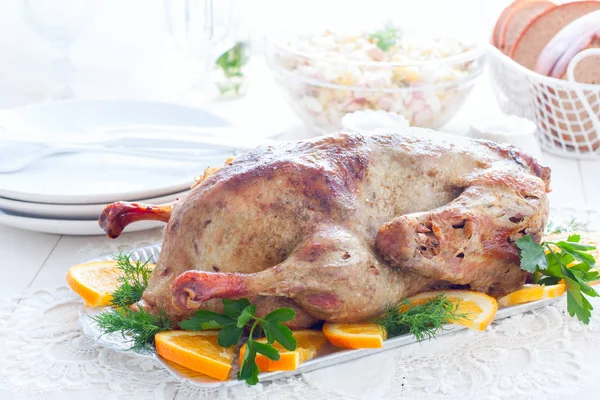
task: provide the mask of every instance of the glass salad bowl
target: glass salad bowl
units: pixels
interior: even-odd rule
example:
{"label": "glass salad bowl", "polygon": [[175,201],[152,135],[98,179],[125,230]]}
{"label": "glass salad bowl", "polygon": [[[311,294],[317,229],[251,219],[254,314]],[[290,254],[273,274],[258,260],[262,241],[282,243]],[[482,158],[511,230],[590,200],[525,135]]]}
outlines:
{"label": "glass salad bowl", "polygon": [[469,44],[457,39],[437,37],[416,32],[402,33],[393,27],[372,33],[362,32],[341,33],[330,31],[302,34],[275,34],[267,37],[265,51],[267,61],[288,102],[303,121],[316,130],[325,133],[341,129],[341,119],[345,114],[360,110],[382,110],[396,113],[406,118],[411,126],[438,128],[454,116],[466,99],[472,88],[476,79],[483,72],[485,51],[483,46]]}

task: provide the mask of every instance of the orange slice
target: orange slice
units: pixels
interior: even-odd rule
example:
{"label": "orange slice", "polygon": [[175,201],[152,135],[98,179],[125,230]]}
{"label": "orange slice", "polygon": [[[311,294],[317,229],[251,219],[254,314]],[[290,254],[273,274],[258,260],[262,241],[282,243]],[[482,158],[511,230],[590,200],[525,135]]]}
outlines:
{"label": "orange slice", "polygon": [[169,331],[161,332],[155,335],[155,345],[157,353],[164,358],[194,371],[199,372],[219,380],[226,380],[232,367],[232,363],[235,356],[235,347],[225,348],[218,345],[218,335],[219,331],[215,330],[199,331],[180,331]]}
{"label": "orange slice", "polygon": [[508,294],[498,300],[498,304],[502,307],[506,307],[530,302],[534,301],[562,296],[566,289],[566,285],[562,283],[552,285],[524,285],[523,288]]}
{"label": "orange slice", "polygon": [[[112,299],[111,293],[115,291],[119,286],[119,279],[123,272],[118,268],[116,260],[108,260],[106,261],[91,262],[73,266],[69,268],[66,280],[70,287],[83,298],[86,305],[98,307],[109,305]],[[148,264],[150,269],[154,268],[154,264]]]}
{"label": "orange slice", "polygon": [[338,347],[355,349],[364,348],[379,348],[383,347],[383,342],[387,336],[385,329],[372,322],[356,323],[350,324],[332,323],[326,322],[323,327],[323,331],[330,343]]}
{"label": "orange slice", "polygon": [[462,290],[440,290],[420,293],[409,298],[411,306],[422,304],[438,295],[442,294],[449,300],[453,302],[458,302],[457,313],[466,314],[466,318],[454,321],[451,323],[459,324],[480,331],[484,330],[490,325],[494,318],[498,309],[498,304],[496,299],[484,293],[474,291]]}
{"label": "orange slice", "polygon": [[[280,354],[280,359],[276,361],[270,359],[261,354],[257,354],[255,360],[260,372],[282,371],[295,370],[302,363],[315,357],[320,349],[326,344],[327,340],[325,336],[321,331],[313,330],[300,330],[293,331],[293,335],[297,342],[297,348],[293,351],[288,351],[276,341],[272,346],[278,350]],[[240,348],[239,362],[240,366],[246,349],[246,344]],[[267,343],[266,337],[255,340],[258,342]]]}

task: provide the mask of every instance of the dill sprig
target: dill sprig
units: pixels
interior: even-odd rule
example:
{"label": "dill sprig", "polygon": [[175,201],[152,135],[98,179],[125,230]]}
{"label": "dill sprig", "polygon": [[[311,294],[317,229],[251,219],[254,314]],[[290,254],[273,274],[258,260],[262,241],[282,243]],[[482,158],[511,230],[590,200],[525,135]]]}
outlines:
{"label": "dill sprig", "polygon": [[546,227],[545,234],[555,234],[567,232],[584,231],[588,231],[589,222],[581,221],[573,217],[568,223],[564,224],[558,224],[553,221],[549,221]]}
{"label": "dill sprig", "polygon": [[105,334],[120,332],[124,339],[129,340],[133,343],[131,349],[139,351],[148,350],[154,343],[154,338],[157,333],[171,329],[172,323],[164,311],[160,309],[155,315],[144,309],[137,311],[126,308],[118,308],[100,314],[91,318],[95,321]]}
{"label": "dill sprig", "polygon": [[142,260],[132,261],[129,254],[120,253],[115,256],[117,267],[122,271],[122,275],[119,279],[120,285],[112,294],[111,306],[115,308],[126,308],[140,300],[142,295],[148,284],[152,270],[148,264],[149,260],[143,261]]}
{"label": "dill sprig", "polygon": [[383,327],[387,331],[388,337],[392,337],[410,333],[420,342],[426,339],[430,340],[436,337],[439,333],[443,331],[446,324],[458,321],[467,318],[467,314],[458,312],[459,303],[450,301],[444,294],[440,294],[424,303],[416,305],[411,307],[409,299],[404,299],[398,303],[388,308],[385,314],[374,321],[377,324]]}
{"label": "dill sprig", "polygon": [[120,332],[123,338],[132,342],[132,349],[137,351],[148,349],[154,344],[154,336],[161,331],[170,330],[172,323],[165,312],[161,309],[156,314],[144,309],[133,310],[129,307],[140,300],[148,284],[153,269],[148,264],[149,260],[145,261],[140,260],[132,261],[130,254],[120,253],[115,256],[118,268],[122,271],[122,275],[119,279],[120,285],[112,294],[111,306],[113,309],[92,317],[104,334]]}

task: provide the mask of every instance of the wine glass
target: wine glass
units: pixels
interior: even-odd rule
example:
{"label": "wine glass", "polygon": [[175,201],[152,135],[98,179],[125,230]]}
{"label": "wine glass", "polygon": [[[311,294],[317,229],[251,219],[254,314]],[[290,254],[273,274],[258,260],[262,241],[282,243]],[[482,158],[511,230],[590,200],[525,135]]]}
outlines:
{"label": "wine glass", "polygon": [[[191,85],[192,95],[197,94],[211,96],[217,86],[223,95],[223,87],[215,79],[215,70],[227,72],[231,77],[239,79],[240,72],[235,68],[242,62],[247,59],[247,43],[238,41],[236,29],[239,24],[239,0],[190,0],[186,1],[176,0],[164,0],[166,23],[176,45],[184,56],[193,76]],[[235,94],[240,94],[239,86],[236,86]]]}
{"label": "wine glass", "polygon": [[69,49],[72,44],[91,18],[93,7],[93,0],[24,0],[23,7],[23,12],[25,19],[39,35],[56,45],[59,50],[57,59],[53,61],[51,69],[61,88],[52,95],[52,99],[62,99],[74,97],[70,84],[75,69],[69,58]]}

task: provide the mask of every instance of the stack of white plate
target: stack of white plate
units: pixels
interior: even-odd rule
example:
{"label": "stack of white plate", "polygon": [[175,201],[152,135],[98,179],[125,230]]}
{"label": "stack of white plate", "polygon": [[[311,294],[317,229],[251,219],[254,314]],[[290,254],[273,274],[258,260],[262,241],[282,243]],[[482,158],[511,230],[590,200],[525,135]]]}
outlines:
{"label": "stack of white plate", "polygon": [[[74,235],[91,235],[104,234],[98,223],[98,218],[107,203],[71,204],[31,202],[13,199],[5,197],[0,197],[0,223],[23,229],[48,233]],[[185,191],[153,198],[134,200],[140,202],[154,204],[159,204],[173,201],[184,196]],[[165,224],[158,221],[144,221],[128,226],[125,231],[130,232],[154,228]],[[52,197],[45,197],[40,200],[50,200]],[[87,201],[93,201],[94,197],[90,196]]]}
{"label": "stack of white plate", "polygon": [[[201,175],[206,167],[221,165],[231,152],[225,150],[208,154],[192,161],[185,161],[119,154],[90,152],[56,155],[40,159],[22,170],[10,173],[0,173],[0,223],[18,228],[56,234],[87,235],[104,234],[97,221],[105,205],[120,200],[159,204],[173,201],[185,195],[194,181],[194,177]],[[228,125],[225,120],[200,110],[186,107],[160,103],[124,101],[67,101],[26,107],[3,112],[0,116],[0,138],[19,139],[9,136],[15,132],[42,132],[50,138],[58,137],[66,132],[84,135],[114,126],[133,129],[137,126],[223,127]],[[155,221],[146,221],[130,225],[125,231],[149,229],[163,224]]]}

